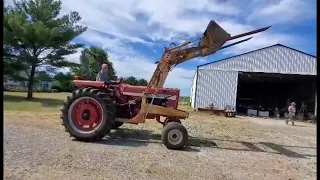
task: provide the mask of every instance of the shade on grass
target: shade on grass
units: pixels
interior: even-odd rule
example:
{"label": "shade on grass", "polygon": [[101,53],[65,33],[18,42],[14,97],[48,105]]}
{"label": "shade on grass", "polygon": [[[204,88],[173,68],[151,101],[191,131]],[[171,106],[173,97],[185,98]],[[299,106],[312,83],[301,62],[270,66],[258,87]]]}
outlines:
{"label": "shade on grass", "polygon": [[[60,108],[62,107],[63,103],[63,102],[67,97],[69,93],[34,93],[34,99],[32,100],[27,100],[26,97],[26,92],[4,92],[4,101],[3,99],[4,106],[4,110],[17,111],[41,112],[60,112]],[[191,107],[187,105],[183,104],[179,104],[179,109],[187,111],[193,111]]]}
{"label": "shade on grass", "polygon": [[54,111],[59,112],[59,110],[62,106],[63,102],[66,98],[68,94],[69,93],[34,93],[34,99],[32,100],[27,100],[26,97],[26,92],[4,92],[4,97],[3,101],[4,105],[4,110],[22,111],[37,112],[46,112],[46,111],[50,112]]}

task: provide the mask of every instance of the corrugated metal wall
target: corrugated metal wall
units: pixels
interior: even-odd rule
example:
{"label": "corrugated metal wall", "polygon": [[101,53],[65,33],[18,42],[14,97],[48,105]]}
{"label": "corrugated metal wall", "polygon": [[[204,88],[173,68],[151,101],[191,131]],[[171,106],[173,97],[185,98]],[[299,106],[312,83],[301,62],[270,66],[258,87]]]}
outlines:
{"label": "corrugated metal wall", "polygon": [[235,106],[236,102],[238,78],[238,72],[234,71],[209,70],[202,69],[204,70],[198,70],[198,76],[196,89],[195,106],[194,108],[206,107],[213,103],[214,106],[218,108],[225,108],[226,105],[231,105]]}
{"label": "corrugated metal wall", "polygon": [[277,45],[261,50],[231,58],[221,61],[199,67],[199,69],[219,69],[236,71],[255,72],[283,73],[284,74],[300,74],[317,75],[317,69],[316,58],[283,46]]}
{"label": "corrugated metal wall", "polygon": [[195,104],[194,108],[205,107],[212,103],[219,108],[224,108],[225,105],[235,105],[237,92],[238,74],[239,71],[250,72],[282,73],[285,74],[300,74],[317,75],[317,65],[316,58],[298,51],[289,48],[281,45],[275,45],[270,47],[234,57],[210,64],[201,66],[198,67],[198,72],[197,80],[196,87],[195,98],[191,99],[191,103]]}
{"label": "corrugated metal wall", "polygon": [[193,108],[195,108],[195,92],[197,91],[195,91],[197,79],[197,71],[196,71],[194,76],[191,88],[190,99],[192,109]]}

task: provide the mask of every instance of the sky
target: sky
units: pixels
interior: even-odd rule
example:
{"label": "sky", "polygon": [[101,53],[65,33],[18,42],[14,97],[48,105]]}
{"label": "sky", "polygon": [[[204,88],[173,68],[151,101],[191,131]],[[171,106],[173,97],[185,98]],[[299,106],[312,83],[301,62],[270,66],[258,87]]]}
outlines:
{"label": "sky", "polygon": [[[316,55],[316,0],[197,0],[84,0],[62,0],[62,14],[68,13],[72,11],[78,11],[82,18],[80,24],[89,28],[73,41],[83,43],[87,46],[94,45],[104,48],[108,53],[118,76],[123,77],[133,76],[149,80],[156,67],[154,63],[161,58],[164,47],[168,47],[171,42],[182,42],[200,37],[206,28],[210,20],[214,20],[231,35],[235,35],[267,26],[273,26],[266,31],[255,35],[248,41],[218,52],[205,58],[197,58],[177,66],[170,73],[164,86],[180,88],[182,96],[189,96],[193,77],[198,65],[219,60],[225,58],[279,43],[311,54]],[[65,57],[70,61],[78,63],[81,49],[76,53]],[[8,0],[7,4],[13,3]]]}

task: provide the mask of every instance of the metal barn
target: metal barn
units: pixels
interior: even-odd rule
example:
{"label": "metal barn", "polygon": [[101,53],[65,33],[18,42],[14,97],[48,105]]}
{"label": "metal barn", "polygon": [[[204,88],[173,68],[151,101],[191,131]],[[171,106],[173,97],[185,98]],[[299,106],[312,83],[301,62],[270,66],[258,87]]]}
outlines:
{"label": "metal barn", "polygon": [[[193,80],[190,98],[191,104],[194,109],[207,107],[212,103],[216,108],[220,108],[222,109],[229,105],[236,107],[240,76],[244,73],[260,73],[260,76],[264,76],[264,74],[286,75],[290,75],[292,80],[298,78],[291,75],[304,75],[311,76],[315,78],[317,74],[316,61],[316,57],[314,56],[286,46],[279,44],[271,46],[267,47],[236,56],[198,66]],[[314,111],[316,108],[316,98],[313,98],[314,102]],[[316,91],[312,90],[311,94],[316,97]],[[250,89],[254,89],[261,85],[256,85]],[[313,81],[313,87],[317,87],[316,86]],[[252,75],[248,74],[249,78]],[[278,77],[281,79],[285,77]]]}

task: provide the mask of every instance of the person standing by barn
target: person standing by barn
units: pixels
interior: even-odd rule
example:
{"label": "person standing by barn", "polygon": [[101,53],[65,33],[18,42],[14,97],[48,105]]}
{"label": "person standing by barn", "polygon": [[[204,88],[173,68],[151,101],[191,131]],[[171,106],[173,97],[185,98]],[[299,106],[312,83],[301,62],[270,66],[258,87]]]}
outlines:
{"label": "person standing by barn", "polygon": [[294,102],[293,101],[289,107],[288,106],[289,119],[286,119],[286,123],[288,126],[288,122],[291,121],[293,126],[294,124],[294,122],[296,110],[296,103]]}

